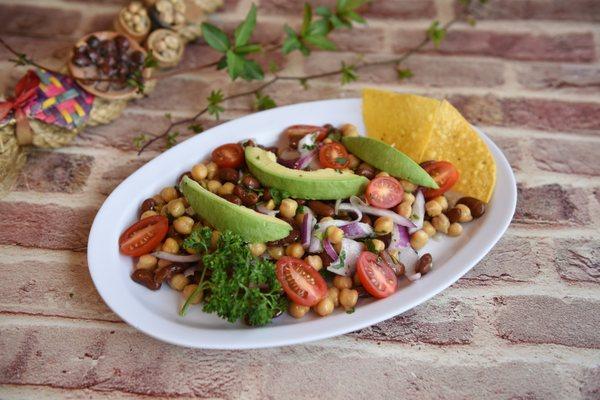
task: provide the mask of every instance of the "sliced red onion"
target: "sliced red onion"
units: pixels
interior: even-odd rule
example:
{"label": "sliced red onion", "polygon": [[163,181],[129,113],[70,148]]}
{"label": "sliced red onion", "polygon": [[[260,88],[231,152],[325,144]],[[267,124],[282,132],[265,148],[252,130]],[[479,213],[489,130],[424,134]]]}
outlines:
{"label": "sliced red onion", "polygon": [[190,263],[199,261],[201,258],[201,256],[196,254],[190,255],[179,255],[166,252],[162,251],[157,251],[150,254],[160,259],[163,259],[169,261],[180,263]]}
{"label": "sliced red onion", "polygon": [[277,158],[277,162],[280,164],[285,166],[289,168],[294,168],[295,163],[299,160],[300,157],[300,153],[298,151],[290,149],[286,149],[281,152],[281,153]]}
{"label": "sliced red onion", "polygon": [[382,257],[388,265],[389,266],[393,269],[396,276],[399,276],[399,271],[397,265],[398,265],[394,258],[389,254],[388,250],[381,252]]}
{"label": "sliced red onion", "polygon": [[318,133],[317,131],[317,133],[313,133],[307,134],[298,142],[298,150],[301,155],[304,155],[308,153],[313,153],[316,148],[316,141]]}
{"label": "sliced red onion", "polygon": [[308,167],[316,156],[316,152],[312,151],[303,155],[295,161],[292,167],[292,168],[297,169],[304,169]]}
{"label": "sliced red onion", "polygon": [[406,227],[399,225],[395,224],[391,234],[390,245],[389,243],[388,249],[394,250],[398,250],[404,248],[408,246],[410,242],[410,238],[408,233],[408,229]]}
{"label": "sliced red onion", "polygon": [[265,214],[270,216],[274,216],[280,211],[278,210],[273,210],[266,208],[263,204],[259,204],[256,206],[256,210],[260,213]]}
{"label": "sliced red onion", "polygon": [[338,259],[327,267],[327,270],[336,274],[346,276],[353,276],[356,267],[356,263],[360,254],[363,250],[363,244],[359,242],[350,239],[344,238],[342,242],[340,254]]}
{"label": "sliced red onion", "polygon": [[302,245],[305,249],[309,247],[311,242],[312,232],[314,227],[316,223],[316,219],[312,213],[313,212],[308,212],[304,214],[301,229],[301,239]]}
{"label": "sliced red onion", "polygon": [[377,208],[367,205],[366,203],[356,196],[352,196],[350,199],[350,203],[356,207],[364,213],[383,217],[387,217],[391,218],[394,223],[403,226],[411,228],[416,226],[413,222],[406,218],[392,211],[384,209]]}
{"label": "sliced red onion", "polygon": [[417,273],[415,269],[419,257],[417,252],[411,247],[403,248],[398,255],[398,261],[402,263],[405,267],[405,277],[411,277]]}
{"label": "sliced red onion", "polygon": [[288,168],[294,168],[295,164],[298,160],[299,159],[293,159],[287,160],[279,158],[277,158],[277,163],[278,163]]}
{"label": "sliced red onion", "polygon": [[341,203],[342,200],[341,199],[337,199],[334,206],[334,215],[338,215],[339,211],[339,207]]}
{"label": "sliced red onion", "polygon": [[347,224],[340,227],[344,232],[344,236],[349,239],[355,239],[369,237],[373,236],[374,234],[373,228],[368,224],[360,222],[351,222]]}
{"label": "sliced red onion", "polygon": [[361,211],[355,206],[349,203],[341,203],[343,204],[339,204],[337,212],[342,211],[349,211],[355,214],[356,218],[352,221],[355,222],[359,221],[361,220],[363,215]]}
{"label": "sliced red onion", "polygon": [[313,253],[317,253],[323,251],[322,240],[324,238],[326,229],[330,226],[336,226],[340,227],[349,223],[349,221],[341,220],[328,220],[330,221],[320,222],[315,225],[313,233],[311,238],[311,242],[309,248],[309,252]]}
{"label": "sliced red onion", "polygon": [[412,206],[412,212],[411,219],[414,223],[415,227],[410,228],[408,232],[411,234],[419,230],[423,227],[425,212],[425,201],[424,196],[422,190],[418,190],[415,196],[415,201]]}
{"label": "sliced red onion", "polygon": [[337,253],[328,239],[324,239],[323,242],[323,247],[328,256],[331,258],[333,262],[337,261],[339,257]]}

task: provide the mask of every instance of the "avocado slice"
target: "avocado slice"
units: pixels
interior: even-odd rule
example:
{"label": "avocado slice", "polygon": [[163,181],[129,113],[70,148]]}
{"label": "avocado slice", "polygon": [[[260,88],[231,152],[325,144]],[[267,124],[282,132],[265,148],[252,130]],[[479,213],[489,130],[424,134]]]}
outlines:
{"label": "avocado slice", "polygon": [[180,184],[180,189],[196,213],[220,231],[229,230],[240,235],[250,243],[259,243],[277,240],[284,238],[292,231],[292,227],[283,220],[267,215],[261,214],[251,209],[234,204],[208,191],[195,181],[185,175]]}
{"label": "avocado slice", "polygon": [[342,142],[350,152],[366,162],[381,170],[386,172],[395,177],[407,180],[415,184],[431,188],[438,188],[438,186],[432,177],[418,164],[405,154],[391,146],[379,140],[368,137],[343,137]]}
{"label": "avocado slice", "polygon": [[277,163],[275,154],[260,148],[247,146],[245,150],[245,159],[251,173],[265,186],[279,189],[288,193],[295,198],[325,200],[343,199],[355,195],[360,195],[368,182],[367,178],[345,171],[341,171],[328,168],[314,171],[308,171],[291,169]]}

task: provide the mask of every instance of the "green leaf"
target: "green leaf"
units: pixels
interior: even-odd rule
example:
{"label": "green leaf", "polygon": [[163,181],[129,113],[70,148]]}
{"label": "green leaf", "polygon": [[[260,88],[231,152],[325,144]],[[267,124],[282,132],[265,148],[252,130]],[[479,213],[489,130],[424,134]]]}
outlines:
{"label": "green leaf", "polygon": [[136,149],[139,150],[143,147],[143,145],[147,142],[148,138],[146,134],[141,134],[139,135],[134,137],[133,139],[133,143]]}
{"label": "green leaf", "polygon": [[222,70],[226,68],[227,68],[227,59],[225,55],[218,60],[217,66],[217,70]]}
{"label": "green leaf", "polygon": [[365,4],[370,2],[372,0],[348,0],[346,6],[346,10],[348,11],[352,11],[360,7]]}
{"label": "green leaf", "polygon": [[445,37],[446,33],[445,29],[440,25],[439,21],[433,21],[427,31],[427,35],[428,37],[432,42],[437,49]]}
{"label": "green leaf", "polygon": [[345,22],[337,15],[333,15],[330,19],[330,21],[334,28],[339,29],[343,28],[347,28],[351,27],[351,24],[347,22]]}
{"label": "green leaf", "polygon": [[196,134],[202,133],[204,130],[204,126],[201,124],[192,124],[188,126],[188,130],[190,130]]}
{"label": "green leaf", "polygon": [[220,115],[225,109],[220,105],[224,100],[224,96],[221,90],[219,89],[217,90],[212,90],[210,94],[207,98],[208,103],[207,108],[209,115],[213,115],[218,120]]}
{"label": "green leaf", "polygon": [[232,50],[228,50],[226,54],[227,60],[227,69],[228,73],[232,80],[234,80],[242,74],[244,69],[244,65],[245,61],[243,57],[237,54]]}
{"label": "green leaf", "polygon": [[398,68],[397,73],[398,79],[401,80],[407,79],[413,77],[414,75],[412,71],[413,70],[407,69],[409,68],[405,69]]}
{"label": "green leaf", "polygon": [[290,27],[286,24],[284,27],[287,36],[283,43],[282,50],[284,54],[288,54],[295,50],[299,50],[302,46],[302,44],[299,39],[295,31]]}
{"label": "green leaf", "polygon": [[342,11],[346,11],[349,1],[347,0],[337,0],[336,3],[336,9],[338,12]]}
{"label": "green leaf", "polygon": [[201,26],[202,34],[205,41],[213,48],[221,53],[225,53],[231,46],[230,42],[225,33],[219,28],[211,24],[204,22]]}
{"label": "green leaf", "polygon": [[347,13],[346,16],[349,20],[357,22],[362,24],[366,24],[366,20],[361,16],[357,13],[353,11],[351,11]]}
{"label": "green leaf", "polygon": [[250,60],[244,60],[242,72],[241,72],[240,76],[247,81],[256,80],[262,80],[264,77],[264,73],[260,65],[256,61]]}
{"label": "green leaf", "polygon": [[342,85],[358,80],[358,76],[354,65],[347,65],[343,62],[342,61],[341,74],[341,81]]}
{"label": "green leaf", "polygon": [[173,147],[176,143],[177,145],[177,137],[178,137],[180,133],[177,131],[170,133],[167,134],[166,141],[166,147],[169,148]]}
{"label": "green leaf", "polygon": [[254,108],[259,111],[265,110],[277,107],[277,106],[274,100],[268,95],[264,95],[260,92],[255,94],[256,97],[254,105]]}
{"label": "green leaf", "polygon": [[262,46],[259,44],[249,44],[238,47],[235,48],[235,53],[238,54],[243,55],[260,52],[262,50]]}
{"label": "green leaf", "polygon": [[315,13],[320,16],[325,17],[329,17],[333,14],[332,13],[330,9],[324,6],[320,6],[315,9]]}
{"label": "green leaf", "polygon": [[312,18],[312,8],[310,4],[305,2],[304,6],[303,19],[301,30],[301,36],[305,36],[307,34]]}
{"label": "green leaf", "polygon": [[235,47],[239,47],[247,44],[252,35],[256,25],[257,10],[255,5],[253,3],[244,21],[235,29],[234,33],[235,43]]}
{"label": "green leaf", "polygon": [[321,49],[326,50],[336,50],[336,48],[335,44],[324,36],[308,36],[304,38],[307,42]]}
{"label": "green leaf", "polygon": [[153,68],[158,67],[158,61],[155,57],[152,51],[153,50],[148,50],[144,59],[144,68]]}
{"label": "green leaf", "polygon": [[328,21],[324,19],[320,19],[312,22],[307,32],[304,36],[325,36],[332,30]]}

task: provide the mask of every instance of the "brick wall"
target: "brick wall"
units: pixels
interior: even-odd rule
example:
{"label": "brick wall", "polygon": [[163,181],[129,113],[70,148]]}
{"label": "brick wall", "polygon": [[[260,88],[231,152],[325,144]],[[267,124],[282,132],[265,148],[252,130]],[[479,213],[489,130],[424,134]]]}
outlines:
{"label": "brick wall", "polygon": [[[85,247],[91,220],[107,194],[129,174],[158,153],[158,147],[137,158],[131,140],[141,129],[156,130],[167,111],[177,116],[191,115],[199,106],[198,100],[215,87],[231,88],[220,72],[180,76],[160,83],[155,96],[132,103],[122,118],[110,125],[87,129],[71,146],[52,152],[34,151],[14,191],[0,202],[0,399],[35,398],[112,398],[139,399],[147,397],[210,398],[313,398],[325,394],[330,398],[497,399],[600,399],[600,134],[600,2],[593,0],[491,0],[490,12],[474,28],[459,26],[438,51],[431,48],[408,62],[417,76],[400,84],[391,69],[375,68],[361,73],[361,82],[340,88],[333,79],[312,83],[310,91],[301,91],[296,84],[279,83],[269,91],[280,104],[326,98],[356,96],[365,84],[449,98],[472,121],[488,132],[507,154],[520,185],[517,213],[507,234],[483,261],[453,286],[430,301],[398,317],[345,336],[306,345],[258,351],[223,352],[184,349],[157,342],[121,322],[103,303],[92,286],[85,259]],[[0,3],[0,36],[47,64],[59,66],[73,40],[87,31],[107,27],[121,0],[5,0]],[[290,73],[317,72],[363,55],[375,60],[399,52],[417,42],[432,18],[447,20],[456,10],[452,0],[378,0],[366,9],[370,26],[335,34],[340,53],[316,53],[308,61],[294,55],[285,66]],[[294,0],[260,0],[258,37],[271,41],[284,22],[296,22],[300,3]],[[230,28],[249,8],[250,0],[229,0],[226,10],[213,17],[217,23]],[[12,85],[21,72],[11,67],[6,52],[0,49],[0,90]],[[187,50],[183,66],[214,60],[215,54],[198,43]],[[235,101],[225,115],[225,120],[251,112],[248,101]]]}

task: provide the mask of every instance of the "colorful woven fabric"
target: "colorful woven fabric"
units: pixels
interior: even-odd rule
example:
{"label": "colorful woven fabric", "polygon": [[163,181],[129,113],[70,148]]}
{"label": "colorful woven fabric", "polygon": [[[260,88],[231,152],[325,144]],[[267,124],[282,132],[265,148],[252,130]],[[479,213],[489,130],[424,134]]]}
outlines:
{"label": "colorful woven fabric", "polygon": [[56,125],[69,129],[74,129],[83,125],[88,119],[92,106],[94,96],[88,93],[78,86],[69,76],[47,72],[42,70],[36,70],[40,83],[37,92],[37,97],[27,105],[26,112],[29,117],[37,119],[49,124]]}

